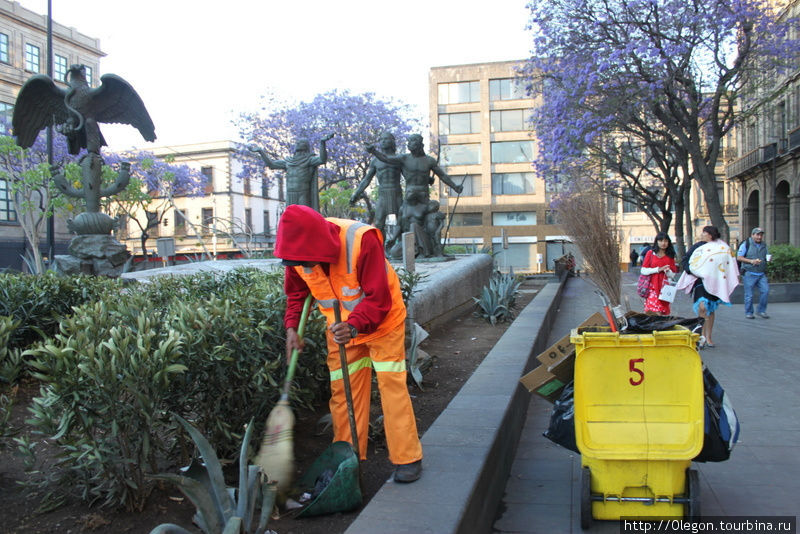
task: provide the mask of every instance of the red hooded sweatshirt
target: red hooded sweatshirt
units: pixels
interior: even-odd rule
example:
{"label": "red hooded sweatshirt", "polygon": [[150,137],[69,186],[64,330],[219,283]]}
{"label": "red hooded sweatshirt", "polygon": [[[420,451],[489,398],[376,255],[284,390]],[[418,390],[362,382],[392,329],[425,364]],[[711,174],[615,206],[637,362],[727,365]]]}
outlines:
{"label": "red hooded sweatshirt", "polygon": [[[300,205],[289,205],[281,217],[278,228],[274,255],[281,259],[297,261],[320,262],[324,271],[328,273],[328,264],[338,262],[341,243],[339,236],[340,227],[326,219],[312,208]],[[374,332],[386,316],[391,308],[392,301],[387,278],[384,252],[377,228],[364,234],[357,264],[357,275],[365,297],[348,316],[347,323],[355,327],[359,333],[368,334]],[[287,307],[284,318],[284,328],[297,328],[305,299],[309,292],[309,288],[293,267],[285,267],[284,289],[287,296]]]}

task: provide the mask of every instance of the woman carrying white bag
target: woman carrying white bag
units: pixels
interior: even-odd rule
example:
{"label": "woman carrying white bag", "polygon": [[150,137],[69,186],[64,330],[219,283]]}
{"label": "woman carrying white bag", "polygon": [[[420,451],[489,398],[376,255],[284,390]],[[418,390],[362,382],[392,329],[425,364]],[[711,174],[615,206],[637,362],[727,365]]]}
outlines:
{"label": "woman carrying white bag", "polygon": [[[644,305],[644,313],[651,315],[671,315],[670,304],[674,299],[674,286],[670,285],[669,281],[678,270],[675,260],[676,255],[669,234],[660,231],[656,236],[651,250],[646,253],[641,269],[641,275],[649,275],[650,283]],[[671,290],[672,298],[668,297]]]}

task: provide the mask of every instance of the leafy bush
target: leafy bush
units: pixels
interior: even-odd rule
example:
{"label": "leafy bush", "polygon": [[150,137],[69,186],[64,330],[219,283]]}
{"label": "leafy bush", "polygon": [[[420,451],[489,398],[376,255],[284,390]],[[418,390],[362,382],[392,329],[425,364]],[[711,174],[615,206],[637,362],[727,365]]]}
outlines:
{"label": "leafy bush", "polygon": [[769,253],[772,254],[772,261],[768,263],[767,274],[770,282],[780,283],[781,282],[800,282],[800,248],[785,244],[783,245],[773,245],[769,247]]}
{"label": "leafy bush", "polygon": [[0,316],[8,316],[17,320],[19,325],[9,340],[10,347],[24,349],[36,341],[52,336],[57,332],[59,320],[72,313],[72,307],[97,300],[108,294],[119,294],[122,290],[122,280],[85,276],[64,277],[51,272],[41,275],[34,275],[7,273],[0,274]]}
{"label": "leafy bush", "polygon": [[54,441],[60,450],[56,467],[63,470],[59,481],[78,490],[84,500],[123,505],[129,510],[142,510],[150,489],[145,480],[145,473],[154,471],[170,444],[171,424],[165,420],[163,407],[173,375],[187,370],[179,361],[182,337],[178,331],[164,329],[157,311],[142,297],[130,300],[112,311],[102,302],[84,308],[61,323],[61,334],[25,353],[35,371],[34,376],[44,383],[40,395],[32,400],[30,422],[36,431]]}
{"label": "leafy bush", "polygon": [[493,325],[497,323],[512,320],[514,316],[515,301],[521,281],[512,274],[495,271],[491,276],[489,286],[483,286],[480,298],[472,297],[477,306],[476,315],[486,319]]}
{"label": "leafy bush", "polygon": [[[171,411],[195,422],[204,434],[214,437],[221,453],[235,455],[246,421],[256,418],[255,432],[261,432],[268,414],[279,397],[285,366],[285,336],[282,319],[285,304],[280,275],[253,271],[237,271],[224,275],[205,274],[182,278],[162,279],[128,288],[117,297],[76,308],[75,313],[61,322],[59,334],[24,353],[44,386],[31,407],[31,423],[38,434],[49,437],[59,449],[59,467],[66,472],[58,480],[80,490],[82,498],[140,510],[151,488],[144,475],[186,458],[185,435],[164,415]],[[310,406],[324,394],[327,385],[325,323],[317,311],[306,327],[306,347],[296,373],[292,395],[295,406]]]}

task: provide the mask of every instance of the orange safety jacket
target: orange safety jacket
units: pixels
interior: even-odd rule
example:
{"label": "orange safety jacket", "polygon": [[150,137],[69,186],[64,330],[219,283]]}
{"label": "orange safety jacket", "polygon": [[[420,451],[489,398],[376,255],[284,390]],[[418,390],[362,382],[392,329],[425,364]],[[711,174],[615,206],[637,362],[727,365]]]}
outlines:
{"label": "orange safety jacket", "polygon": [[[340,302],[341,320],[346,322],[350,313],[365,297],[357,276],[357,262],[360,255],[362,238],[367,231],[376,230],[372,226],[355,221],[330,217],[325,219],[339,226],[340,252],[338,261],[329,264],[329,272],[327,276],[321,266],[317,265],[311,268],[300,266],[293,267],[297,273],[305,282],[318,304],[320,310],[330,325],[335,322],[333,302],[337,298]],[[395,329],[405,321],[406,310],[403,302],[399,279],[389,262],[385,261],[387,276],[392,303],[391,309],[374,333],[360,334],[348,343],[355,345],[362,344],[383,336]],[[383,244],[383,236],[377,231],[381,244]]]}

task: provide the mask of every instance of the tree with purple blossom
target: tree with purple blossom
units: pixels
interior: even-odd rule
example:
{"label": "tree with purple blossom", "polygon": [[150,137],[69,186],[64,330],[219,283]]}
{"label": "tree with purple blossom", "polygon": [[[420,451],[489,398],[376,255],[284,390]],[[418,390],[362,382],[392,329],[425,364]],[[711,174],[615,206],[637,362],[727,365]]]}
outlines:
{"label": "tree with purple blossom", "polygon": [[[10,198],[19,224],[24,234],[29,254],[32,259],[29,263],[33,271],[40,273],[44,271],[43,259],[40,248],[47,218],[56,213],[66,213],[71,211],[72,206],[58,191],[51,180],[51,174],[48,164],[46,140],[44,131],[37,137],[32,147],[25,149],[20,148],[11,134],[11,125],[3,121],[0,125],[0,178],[6,182]],[[66,140],[63,136],[54,136],[53,149],[54,159],[58,161],[71,162],[75,160],[74,156],[69,155]],[[79,180],[79,172],[76,166],[71,166],[71,176]]]}
{"label": "tree with purple blossom", "polygon": [[[375,143],[383,132],[388,131],[394,134],[398,143],[405,142],[405,137],[420,130],[421,121],[413,116],[409,106],[392,100],[382,100],[371,93],[353,94],[347,91],[334,90],[318,95],[309,102],[289,102],[271,95],[265,96],[261,111],[242,113],[237,122],[244,145],[258,145],[272,160],[278,160],[293,152],[293,146],[296,139],[307,139],[311,147],[318,147],[326,134],[335,133],[334,137],[327,142],[327,163],[318,168],[319,190],[321,194],[336,184],[342,184],[348,189],[354,188],[367,172],[371,157],[363,147]],[[244,167],[239,177],[260,177],[265,172],[263,161],[245,149],[239,153]],[[281,171],[275,171],[270,174],[270,179],[277,179]],[[320,206],[324,213],[325,204]]]}
{"label": "tree with purple blossom", "polygon": [[[740,118],[737,103],[751,91],[758,91],[764,77],[760,73],[788,68],[800,50],[799,42],[790,36],[790,30],[797,25],[796,19],[778,19],[766,0],[712,0],[694,3],[677,0],[531,0],[530,27],[534,33],[532,56],[523,68],[531,90],[540,87],[543,99],[533,118],[539,144],[539,170],[551,177],[571,167],[582,168],[587,158],[604,158],[603,147],[611,147],[620,134],[633,138],[640,149],[662,147],[661,163],[670,172],[678,170],[696,182],[703,192],[711,220],[727,239],[728,229],[718,195],[715,169],[722,149],[724,137]],[[673,203],[685,199],[687,188],[675,179],[672,190],[664,186]]]}
{"label": "tree with purple blossom", "polygon": [[[117,195],[103,199],[103,209],[110,216],[133,221],[140,231],[139,237],[144,257],[148,255],[146,244],[152,230],[161,224],[166,214],[172,209],[177,217],[183,217],[185,223],[193,227],[190,220],[184,216],[182,211],[176,208],[175,197],[203,196],[208,179],[199,172],[183,164],[175,164],[171,158],[160,159],[147,151],[133,151],[122,153],[109,153],[104,156],[107,165],[116,166],[122,162],[130,162],[130,180],[127,187]],[[104,175],[104,182],[113,182],[116,173],[108,172]]]}

